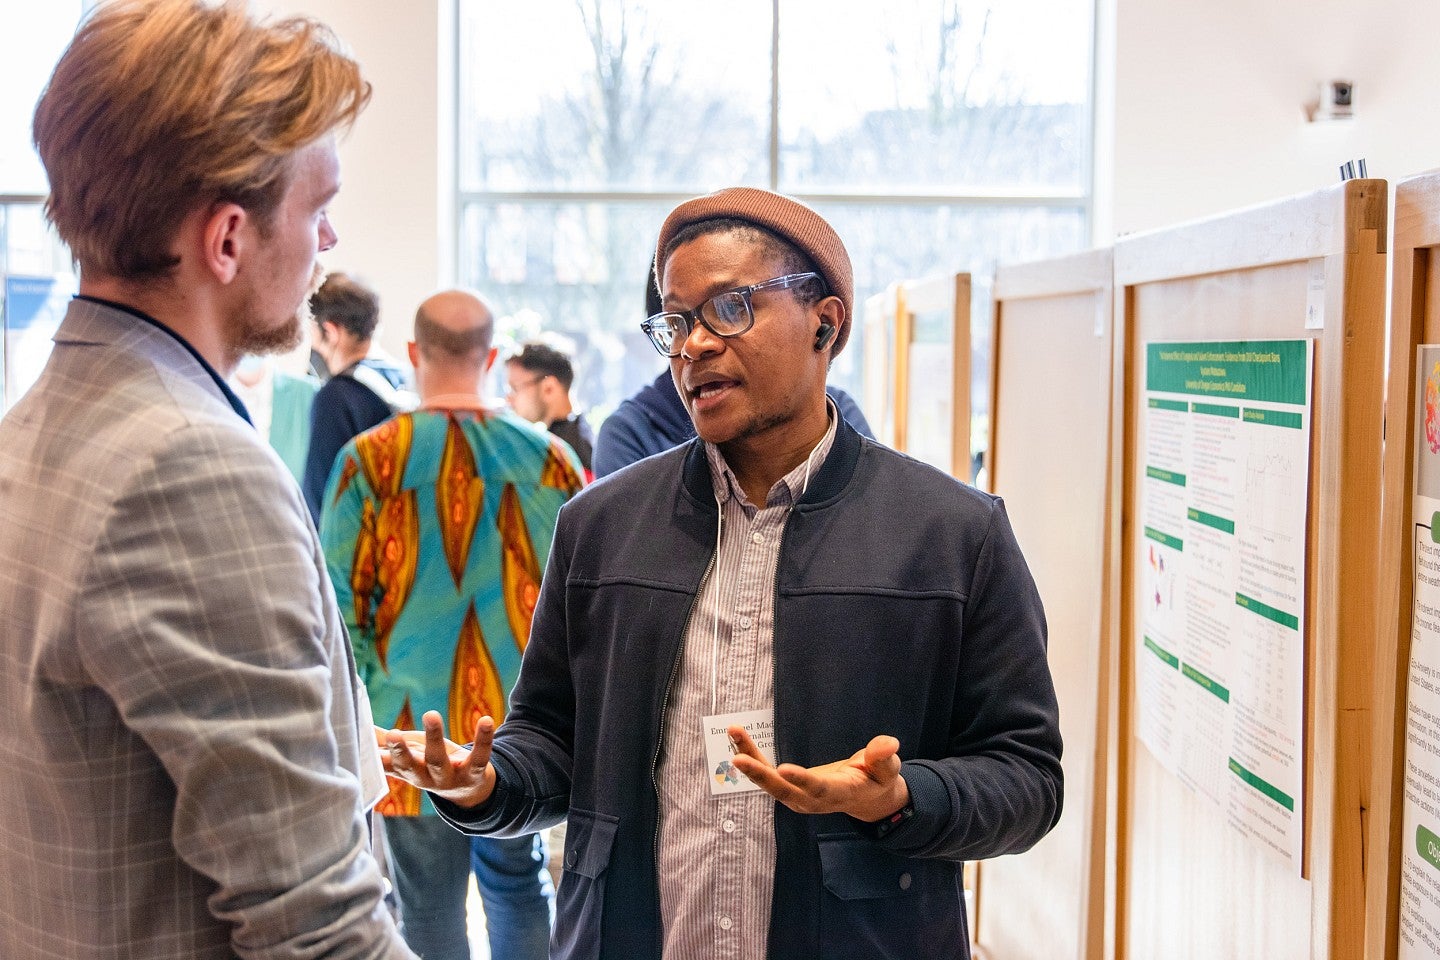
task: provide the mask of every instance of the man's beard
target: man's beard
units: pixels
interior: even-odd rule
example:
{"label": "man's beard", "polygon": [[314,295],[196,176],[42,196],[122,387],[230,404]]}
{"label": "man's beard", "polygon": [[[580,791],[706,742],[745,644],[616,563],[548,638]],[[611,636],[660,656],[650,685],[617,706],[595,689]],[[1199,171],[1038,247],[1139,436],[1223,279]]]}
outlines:
{"label": "man's beard", "polygon": [[238,314],[232,319],[230,348],[232,365],[245,355],[283,354],[295,349],[302,343],[304,328],[310,317],[310,298],[324,280],[325,271],[316,263],[307,292],[294,314],[278,325],[270,326],[264,325],[256,308],[259,298],[253,289]]}

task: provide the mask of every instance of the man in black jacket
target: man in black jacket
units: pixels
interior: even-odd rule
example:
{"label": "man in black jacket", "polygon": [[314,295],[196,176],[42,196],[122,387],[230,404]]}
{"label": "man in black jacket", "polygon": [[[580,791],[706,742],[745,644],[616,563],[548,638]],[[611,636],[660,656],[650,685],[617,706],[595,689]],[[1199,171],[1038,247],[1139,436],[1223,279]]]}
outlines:
{"label": "man in black jacket", "polygon": [[1037,842],[1058,820],[1062,791],[1057,705],[1046,660],[1044,612],[1000,501],[856,434],[825,397],[825,370],[848,336],[853,295],[848,255],[838,236],[812,209],[767,191],[736,187],[683,203],[667,218],[656,249],[664,305],[644,326],[670,367],[699,439],[637,465],[575,498],[561,513],[512,707],[501,730],[482,718],[471,751],[445,741],[438,713],[424,716],[425,732],[382,732],[388,771],[435,793],[437,811],[465,832],[508,834],[570,820],[552,958],[951,958],[968,955],[961,869],[963,861],[1022,851]]}
{"label": "man in black jacket", "polygon": [[318,526],[324,492],[338,452],[348,441],[399,412],[413,408],[418,400],[405,386],[403,373],[398,366],[371,354],[374,333],[379,321],[379,297],[373,290],[345,273],[330,273],[309,301],[314,327],[314,348],[323,356],[330,376],[315,396],[311,409],[311,435],[301,487],[314,521]]}

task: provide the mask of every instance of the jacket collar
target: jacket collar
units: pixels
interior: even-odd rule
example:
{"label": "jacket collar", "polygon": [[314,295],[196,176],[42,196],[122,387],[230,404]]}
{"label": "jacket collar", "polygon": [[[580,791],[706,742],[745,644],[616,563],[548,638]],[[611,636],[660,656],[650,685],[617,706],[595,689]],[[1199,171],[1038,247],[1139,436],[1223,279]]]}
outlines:
{"label": "jacket collar", "polygon": [[55,343],[82,343],[117,346],[139,352],[155,363],[187,379],[221,399],[240,417],[248,423],[254,423],[242,401],[220,375],[190,343],[169,327],[147,314],[127,305],[78,293],[71,301],[65,317],[53,338]]}
{"label": "jacket collar", "polygon": [[[803,496],[795,506],[800,509],[826,503],[842,493],[853,475],[862,447],[862,438],[843,418],[837,416],[836,435],[832,446],[820,469],[811,480]],[[688,495],[704,508],[713,512],[715,508],[712,478],[703,442],[697,438],[689,441],[683,464],[682,483]]]}

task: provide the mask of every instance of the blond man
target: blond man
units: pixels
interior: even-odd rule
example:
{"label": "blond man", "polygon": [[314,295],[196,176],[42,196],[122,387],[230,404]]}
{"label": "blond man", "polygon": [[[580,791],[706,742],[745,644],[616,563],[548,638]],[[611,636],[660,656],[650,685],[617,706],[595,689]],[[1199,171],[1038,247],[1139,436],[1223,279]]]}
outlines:
{"label": "blond man", "polygon": [[334,135],[356,119],[370,88],[324,26],[304,19],[259,24],[238,1],[122,0],[98,6],[62,57],[35,113],[34,136],[51,183],[48,214],[80,265],[80,286],[41,380],[0,425],[0,706],[8,725],[0,755],[0,956],[11,958],[410,958],[382,904],[382,882],[367,840],[368,808],[383,792],[366,703],[301,495],[225,383],[242,355],[288,349],[301,341],[299,309],[317,276],[316,256],[337,241],[325,212],[339,185]]}

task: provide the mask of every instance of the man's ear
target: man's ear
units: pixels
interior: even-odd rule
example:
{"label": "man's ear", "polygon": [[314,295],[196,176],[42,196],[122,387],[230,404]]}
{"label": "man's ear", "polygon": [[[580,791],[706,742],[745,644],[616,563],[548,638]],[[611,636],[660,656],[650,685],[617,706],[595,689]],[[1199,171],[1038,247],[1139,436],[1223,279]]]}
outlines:
{"label": "man's ear", "polygon": [[407,342],[407,355],[412,368],[418,367],[419,352],[417,343],[412,340]]}
{"label": "man's ear", "polygon": [[498,355],[498,347],[491,347],[483,368],[482,374],[488,374],[496,360]]}
{"label": "man's ear", "polygon": [[216,277],[219,282],[228,285],[238,276],[243,259],[250,255],[251,216],[243,207],[231,202],[217,203],[206,216],[201,226],[201,261],[204,268]]}

